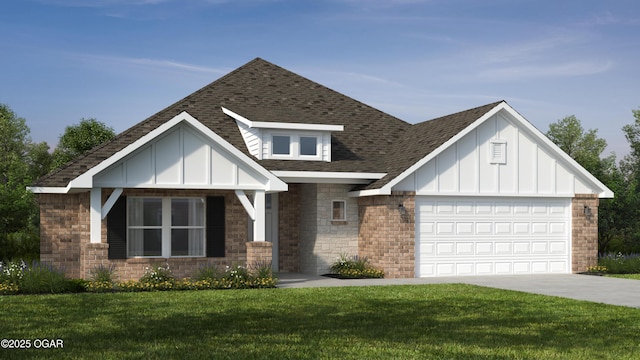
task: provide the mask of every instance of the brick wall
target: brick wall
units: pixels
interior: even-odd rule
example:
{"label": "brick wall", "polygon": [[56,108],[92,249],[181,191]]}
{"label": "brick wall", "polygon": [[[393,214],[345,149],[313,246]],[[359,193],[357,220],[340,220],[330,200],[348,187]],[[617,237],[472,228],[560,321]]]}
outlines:
{"label": "brick wall", "polygon": [[[106,236],[106,221],[102,221],[102,244],[90,244],[89,218],[90,200],[89,193],[71,194],[39,194],[41,230],[41,261],[63,270],[69,278],[87,278],[93,268],[101,265],[114,267],[116,278],[120,280],[139,279],[144,273],[145,269],[151,266],[168,264],[177,277],[191,276],[198,268],[206,264],[216,264],[222,266],[239,264],[244,265],[247,259],[246,246],[248,227],[248,217],[243,207],[233,192],[210,190],[158,190],[126,189],[123,196],[224,196],[226,213],[225,226],[226,239],[225,244],[225,258],[118,259],[109,260]],[[102,199],[107,199],[112,190],[104,189]]]}
{"label": "brick wall", "polygon": [[248,267],[252,267],[258,265],[266,264],[270,264],[272,260],[272,242],[263,241],[255,242],[257,241],[246,242],[247,253],[246,258],[246,263]]}
{"label": "brick wall", "polygon": [[[598,255],[598,209],[599,201],[597,195],[593,194],[576,194],[572,201],[572,272],[576,273],[586,271],[588,267],[597,265]],[[584,214],[585,206],[590,206],[592,214],[588,216]]]}
{"label": "brick wall", "polygon": [[81,244],[89,242],[89,193],[80,194],[38,194],[37,198],[40,205],[40,261],[61,269],[70,277],[78,278],[82,276],[81,259]]}
{"label": "brick wall", "polygon": [[[357,199],[348,197],[348,192],[352,187],[351,185],[337,184],[302,184],[300,190],[300,271],[311,274],[327,274],[331,265],[341,254],[352,255],[358,255],[358,204]],[[346,200],[346,221],[332,221],[332,200]]]}
{"label": "brick wall", "polygon": [[[358,198],[359,212],[359,230],[358,251],[360,256],[367,257],[373,266],[383,270],[386,278],[414,278],[415,262],[415,194],[411,192],[393,192],[391,196],[372,196]],[[403,205],[405,210],[403,215],[399,206]]]}
{"label": "brick wall", "polygon": [[289,184],[287,192],[282,192],[278,194],[279,228],[278,226],[279,240],[278,253],[279,271],[284,272],[299,272],[300,242],[300,233],[299,229],[300,217],[300,184]]}

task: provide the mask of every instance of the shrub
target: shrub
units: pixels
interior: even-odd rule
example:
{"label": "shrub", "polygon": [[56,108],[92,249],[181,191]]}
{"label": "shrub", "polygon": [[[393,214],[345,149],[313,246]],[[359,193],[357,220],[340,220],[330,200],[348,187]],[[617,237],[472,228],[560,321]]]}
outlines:
{"label": "shrub", "polygon": [[70,285],[63,272],[57,269],[54,269],[51,265],[39,263],[35,261],[24,270],[22,278],[18,282],[19,292],[25,294],[52,293],[62,293],[70,290]]}
{"label": "shrub", "polygon": [[150,268],[146,268],[145,273],[139,281],[145,290],[167,290],[172,289],[175,282],[175,278],[168,264],[165,264],[165,266],[158,265],[154,265]]}
{"label": "shrub", "polygon": [[222,277],[224,273],[219,267],[214,264],[208,264],[200,267],[197,272],[193,278],[196,280],[205,280],[218,279]]}
{"label": "shrub", "polygon": [[357,256],[349,256],[342,254],[338,257],[337,261],[332,264],[330,268],[331,272],[345,278],[384,278],[384,272],[373,268],[368,262],[368,258],[361,258]]}
{"label": "shrub", "polygon": [[620,253],[614,254],[606,254],[599,258],[598,265],[607,268],[607,273],[616,274],[629,274],[640,273],[640,254],[624,254]]}

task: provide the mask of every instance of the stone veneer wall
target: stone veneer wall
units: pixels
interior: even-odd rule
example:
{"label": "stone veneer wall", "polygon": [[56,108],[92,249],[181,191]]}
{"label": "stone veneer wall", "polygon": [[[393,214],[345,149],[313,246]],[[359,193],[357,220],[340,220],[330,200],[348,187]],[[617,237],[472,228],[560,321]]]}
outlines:
{"label": "stone veneer wall", "polygon": [[[572,201],[572,272],[574,273],[586,271],[588,267],[597,265],[598,257],[598,210],[599,200],[597,195],[593,194],[576,194]],[[592,212],[591,216],[584,215],[584,206],[590,207]]]}
{"label": "stone veneer wall", "polygon": [[[225,229],[226,237],[224,258],[175,258],[163,259],[159,258],[149,259],[142,258],[128,259],[108,259],[108,246],[106,236],[106,221],[102,221],[102,244],[90,244],[89,217],[90,200],[89,193],[71,194],[39,194],[41,225],[41,261],[63,270],[69,278],[89,278],[91,269],[100,265],[115,267],[115,277],[119,280],[139,279],[144,273],[147,267],[157,264],[161,265],[168,264],[176,277],[192,276],[202,265],[213,264],[222,266],[239,264],[244,266],[247,260],[246,240],[247,242],[248,218],[246,212],[234,193],[229,191],[189,190],[158,190],[126,189],[123,196],[225,196]],[[112,191],[103,189],[103,199],[106,200]]]}
{"label": "stone veneer wall", "polygon": [[[383,270],[386,278],[411,278],[415,276],[415,192],[394,192],[389,196],[371,196],[358,198],[359,214],[359,233],[358,248],[360,256],[367,257],[373,266]],[[405,210],[403,215],[400,210],[399,205],[403,205]]]}
{"label": "stone veneer wall", "polygon": [[[352,255],[358,255],[358,206],[357,199],[348,197],[348,192],[353,186],[342,184],[300,184],[300,272],[319,275],[327,273],[332,263],[336,261],[341,254]],[[335,222],[331,220],[333,200],[346,200],[346,221]]]}
{"label": "stone veneer wall", "polygon": [[278,231],[279,239],[278,254],[279,264],[278,268],[280,272],[298,272],[300,268],[299,264],[300,252],[300,232],[299,228],[300,220],[300,188],[301,184],[289,184],[287,192],[282,192],[278,193],[278,215],[279,226]]}

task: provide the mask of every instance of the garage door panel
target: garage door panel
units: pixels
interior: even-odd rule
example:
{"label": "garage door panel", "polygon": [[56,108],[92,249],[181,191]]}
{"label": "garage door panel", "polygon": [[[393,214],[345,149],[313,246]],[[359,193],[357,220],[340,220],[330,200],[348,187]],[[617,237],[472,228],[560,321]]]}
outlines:
{"label": "garage door panel", "polygon": [[491,242],[476,242],[476,254],[479,255],[492,255],[493,253],[493,243]]}
{"label": "garage door panel", "polygon": [[436,224],[436,234],[439,235],[453,235],[454,233],[454,222],[439,222],[437,223]]}
{"label": "garage door panel", "polygon": [[464,242],[460,243],[456,243],[456,254],[459,255],[474,255],[474,243],[472,242]]}
{"label": "garage door panel", "polygon": [[452,242],[440,242],[436,243],[436,255],[441,256],[447,256],[454,255],[454,243]]}
{"label": "garage door panel", "polygon": [[512,252],[512,243],[508,242],[496,242],[495,245],[495,253],[496,255],[500,255],[511,254]]}
{"label": "garage door panel", "polygon": [[549,253],[552,254],[565,254],[567,253],[566,249],[567,249],[566,243],[561,241],[550,241],[549,244]]}
{"label": "garage door panel", "polygon": [[513,267],[514,273],[517,274],[527,274],[531,272],[530,269],[530,262],[514,262]]}
{"label": "garage door panel", "polygon": [[541,273],[568,273],[570,268],[569,236],[570,222],[570,199],[503,198],[492,200],[484,198],[454,198],[416,197],[417,234],[416,245],[416,270],[418,276],[443,276]]}
{"label": "garage door panel", "polygon": [[514,254],[529,254],[530,252],[530,242],[514,242]]}

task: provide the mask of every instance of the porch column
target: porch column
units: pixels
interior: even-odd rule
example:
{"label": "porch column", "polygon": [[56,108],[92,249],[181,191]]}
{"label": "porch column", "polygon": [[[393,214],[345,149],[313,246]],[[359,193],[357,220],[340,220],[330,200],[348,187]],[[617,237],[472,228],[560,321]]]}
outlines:
{"label": "porch column", "polygon": [[253,226],[254,240],[255,241],[263,242],[266,241],[266,226],[265,203],[265,190],[256,190],[254,196],[254,200],[253,205],[255,212],[255,218]]}
{"label": "porch column", "polygon": [[92,188],[90,194],[90,243],[101,243],[101,221],[102,219],[101,188]]}

